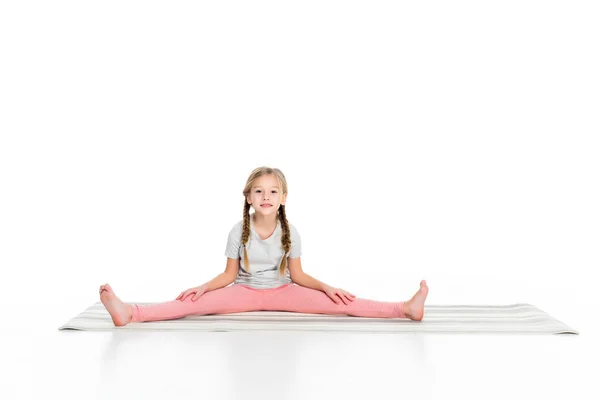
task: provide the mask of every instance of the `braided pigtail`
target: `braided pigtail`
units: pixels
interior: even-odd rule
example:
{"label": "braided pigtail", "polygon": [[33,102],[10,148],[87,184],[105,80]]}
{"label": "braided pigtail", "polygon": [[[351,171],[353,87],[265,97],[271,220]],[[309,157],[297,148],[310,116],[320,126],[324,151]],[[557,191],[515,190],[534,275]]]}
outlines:
{"label": "braided pigtail", "polygon": [[290,230],[288,221],[286,216],[285,209],[285,205],[281,204],[278,212],[278,216],[282,230],[281,241],[281,245],[284,252],[284,256],[280,265],[279,272],[280,276],[284,275],[287,265],[287,255],[291,248]]}
{"label": "braided pigtail", "polygon": [[246,271],[250,272],[249,271],[249,263],[247,254],[246,245],[249,240],[250,234],[250,216],[249,211],[251,205],[244,200],[243,223],[242,237],[241,241],[244,248],[244,260],[243,260]]}

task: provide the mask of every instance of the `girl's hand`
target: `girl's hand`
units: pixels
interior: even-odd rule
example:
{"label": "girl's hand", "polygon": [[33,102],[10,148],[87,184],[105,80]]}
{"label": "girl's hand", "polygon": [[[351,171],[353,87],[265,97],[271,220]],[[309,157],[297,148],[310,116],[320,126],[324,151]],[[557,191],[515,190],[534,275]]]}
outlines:
{"label": "girl's hand", "polygon": [[326,285],[323,290],[336,304],[340,304],[340,299],[346,306],[349,302],[354,301],[356,296],[342,289],[336,288]]}
{"label": "girl's hand", "polygon": [[184,300],[189,294],[194,293],[196,294],[190,300],[195,301],[200,297],[206,292],[206,288],[205,284],[200,286],[196,287],[186,290],[179,295],[175,300],[179,300],[184,301]]}

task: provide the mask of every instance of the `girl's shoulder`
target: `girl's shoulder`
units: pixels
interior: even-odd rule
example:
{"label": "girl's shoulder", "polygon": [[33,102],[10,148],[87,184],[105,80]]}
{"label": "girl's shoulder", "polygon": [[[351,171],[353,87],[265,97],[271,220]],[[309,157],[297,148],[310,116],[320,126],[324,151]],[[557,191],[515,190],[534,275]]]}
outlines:
{"label": "girl's shoulder", "polygon": [[242,232],[243,220],[241,220],[237,222],[230,226],[229,233],[230,235],[233,234],[241,233]]}

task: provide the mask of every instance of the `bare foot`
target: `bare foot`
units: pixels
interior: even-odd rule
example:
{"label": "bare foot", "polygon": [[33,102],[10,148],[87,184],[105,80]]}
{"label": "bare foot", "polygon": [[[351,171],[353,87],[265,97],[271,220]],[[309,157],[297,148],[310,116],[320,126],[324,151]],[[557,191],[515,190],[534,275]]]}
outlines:
{"label": "bare foot", "polygon": [[404,313],[406,317],[412,320],[420,321],[423,319],[424,311],[424,303],[428,294],[428,287],[425,280],[420,281],[420,288],[414,296],[404,304]]}
{"label": "bare foot", "polygon": [[123,326],[129,323],[132,318],[132,309],[131,305],[122,302],[113,291],[109,284],[105,284],[100,286],[99,292],[101,301],[111,316],[112,319],[115,326]]}

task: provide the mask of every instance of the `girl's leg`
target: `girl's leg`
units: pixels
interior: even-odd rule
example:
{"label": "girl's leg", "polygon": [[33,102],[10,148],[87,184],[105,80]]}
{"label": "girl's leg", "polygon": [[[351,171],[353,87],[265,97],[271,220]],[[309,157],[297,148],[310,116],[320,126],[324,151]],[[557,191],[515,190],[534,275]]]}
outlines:
{"label": "girl's leg", "polygon": [[261,298],[260,293],[247,289],[244,285],[234,284],[233,285],[211,291],[205,293],[195,301],[191,301],[192,294],[182,300],[175,300],[151,305],[131,304],[132,310],[132,317],[131,322],[140,322],[166,320],[182,318],[189,315],[223,314],[250,311],[259,311],[261,308]]}
{"label": "girl's leg", "polygon": [[341,304],[337,304],[322,291],[304,287],[294,284],[289,284],[279,290],[275,290],[269,293],[264,293],[262,303],[264,310],[273,311],[285,311],[307,313],[338,315],[345,315],[361,317],[388,318],[407,318],[404,312],[404,302],[387,302],[356,298],[346,305],[340,300]]}

